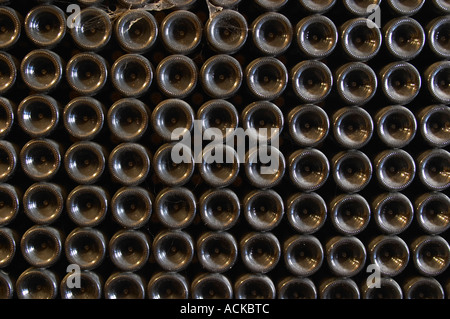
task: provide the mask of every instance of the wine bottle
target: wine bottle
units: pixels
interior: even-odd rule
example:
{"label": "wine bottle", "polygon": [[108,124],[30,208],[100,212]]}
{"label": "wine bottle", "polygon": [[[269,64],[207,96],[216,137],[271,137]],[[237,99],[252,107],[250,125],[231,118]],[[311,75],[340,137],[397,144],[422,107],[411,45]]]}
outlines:
{"label": "wine bottle", "polygon": [[114,25],[114,32],[117,40],[122,49],[123,49],[129,53],[138,53],[142,54],[147,52],[154,47],[157,39],[159,30],[157,22],[153,14],[145,10],[130,10],[126,11],[119,16]]}
{"label": "wine bottle", "polygon": [[[359,18],[354,18],[346,21],[340,28],[340,40],[342,49],[348,58],[355,61],[366,61],[370,60],[376,56],[381,48],[382,36],[379,28],[375,27],[372,27],[372,21],[366,18],[361,17]],[[350,3],[347,0],[344,4]]]}
{"label": "wine bottle", "polygon": [[92,270],[99,267],[103,262],[106,255],[107,245],[106,238],[102,231],[92,228],[87,227],[79,228],[79,227],[72,230],[67,237],[65,241],[64,248],[66,257],[69,263],[78,265],[83,270]]}
{"label": "wine bottle", "polygon": [[0,173],[0,182],[2,183],[7,181],[11,179],[15,173],[17,169],[19,160],[19,156],[18,155],[20,151],[18,147],[10,142],[4,140],[0,140],[0,165],[2,165],[2,169]]}
{"label": "wine bottle", "polygon": [[317,289],[314,283],[311,279],[302,277],[290,276],[280,281],[277,286],[277,293],[278,299],[317,299]]}
{"label": "wine bottle", "polygon": [[110,17],[106,11],[96,7],[89,7],[82,9],[77,18],[80,21],[73,26],[70,30],[73,41],[79,48],[85,51],[98,51],[104,48],[110,40],[112,33],[112,25]]}
{"label": "wine bottle", "polygon": [[108,249],[111,262],[122,271],[133,272],[142,269],[147,263],[150,256],[150,239],[146,233],[136,230],[120,230],[113,235],[110,240],[108,245]]}
{"label": "wine bottle", "polygon": [[324,253],[323,248],[319,240],[314,235],[294,235],[283,242],[283,250],[284,260],[286,267],[293,275],[301,277],[308,277],[318,272],[322,265],[324,257]]}
{"label": "wine bottle", "polygon": [[[361,272],[364,267],[367,253],[364,245],[361,240],[354,236],[336,236],[327,241],[325,247],[327,263],[331,271],[338,276],[343,277],[351,277]],[[337,281],[333,286],[338,284]]]}
{"label": "wine bottle", "polygon": [[408,265],[409,259],[409,250],[407,245],[404,240],[397,236],[393,236],[379,235],[371,240],[368,245],[368,252],[370,261],[378,267],[381,274],[390,277],[394,277],[402,273]]}
{"label": "wine bottle", "polygon": [[150,1],[148,0],[118,0],[119,4],[120,4],[126,8],[138,8],[142,7]]}
{"label": "wine bottle", "polygon": [[399,17],[391,20],[384,25],[383,29],[386,46],[389,52],[394,58],[405,61],[414,59],[419,55],[423,48],[425,43],[425,33],[420,23],[415,19],[408,17]]}
{"label": "wine bottle", "polygon": [[369,113],[361,107],[355,106],[348,106],[340,109],[333,114],[331,120],[333,127],[333,133],[336,140],[342,147],[353,149],[359,149],[366,145],[370,140],[373,134],[374,124],[373,126],[373,121]]}
{"label": "wine bottle", "polygon": [[9,266],[13,261],[16,254],[17,248],[18,243],[19,245],[19,237],[16,231],[12,229],[5,227],[0,227],[0,269]]}
{"label": "wine bottle", "polygon": [[225,188],[219,189],[210,189],[202,194],[199,200],[199,213],[204,224],[210,229],[220,231],[224,231],[230,229],[238,222],[241,209],[240,201],[236,193],[229,189]]}
{"label": "wine bottle", "polygon": [[219,53],[226,54],[233,54],[240,50],[244,45],[248,37],[248,26],[246,18],[242,14],[234,10],[226,9],[216,13],[209,18],[205,24],[204,28],[207,42],[212,49],[213,50]]}
{"label": "wine bottle", "polygon": [[422,136],[426,142],[432,146],[439,147],[443,148],[450,144],[450,131],[446,128],[450,122],[450,107],[440,104],[442,105],[431,105],[424,108],[419,112],[418,117],[420,131]]}
{"label": "wine bottle", "polygon": [[45,137],[51,134],[56,128],[59,122],[60,114],[60,104],[55,99],[47,95],[38,94],[27,96],[19,105],[17,111],[17,122],[23,131],[33,138]]}
{"label": "wine bottle", "polygon": [[264,10],[271,11],[275,11],[280,9],[285,5],[287,4],[288,0],[253,0],[257,6]]}
{"label": "wine bottle", "polygon": [[104,147],[97,143],[89,141],[83,141],[72,144],[67,150],[64,157],[64,164],[67,175],[73,180],[79,184],[93,184],[99,180],[104,172],[107,153]]}
{"label": "wine bottle", "polygon": [[131,272],[117,272],[110,275],[106,281],[104,285],[104,294],[106,299],[145,299],[145,284],[144,280],[141,275]]}
{"label": "wine bottle", "polygon": [[279,60],[273,57],[260,57],[250,62],[245,69],[245,75],[247,86],[253,96],[261,100],[273,100],[279,97],[283,93],[287,86],[288,78],[288,72],[285,65]]}
{"label": "wine bottle", "polygon": [[382,277],[379,281],[379,287],[368,284],[368,280],[365,281],[364,280],[360,290],[362,299],[403,299],[403,294],[401,286],[394,279],[390,278]]}
{"label": "wine bottle", "polygon": [[370,159],[363,152],[356,150],[351,150],[347,151],[343,151],[336,154],[332,159],[332,163],[333,177],[336,184],[338,186],[344,191],[348,193],[358,192],[365,188],[370,182],[372,174],[372,165]]}
{"label": "wine bottle", "polygon": [[443,149],[433,149],[422,152],[417,158],[418,166],[418,173],[420,181],[428,188],[431,190],[440,191],[444,190],[450,186],[450,177],[447,173],[450,165],[450,153]]}
{"label": "wine bottle", "polygon": [[18,215],[21,204],[21,192],[16,186],[5,183],[1,183],[0,186],[0,226],[5,226],[12,222]]}
{"label": "wine bottle", "polygon": [[241,113],[241,117],[242,127],[248,132],[249,136],[255,140],[257,140],[261,143],[268,143],[277,138],[283,130],[284,122],[284,117],[282,112],[277,105],[269,101],[257,101],[251,103],[244,108]]}
{"label": "wine bottle", "polygon": [[379,7],[381,0],[366,0],[362,1],[354,0],[344,0],[343,3],[347,11],[354,15],[359,16],[367,16],[371,14],[375,10],[377,10],[374,8],[379,8]]}
{"label": "wine bottle", "polygon": [[27,36],[33,44],[39,47],[50,49],[56,47],[62,40],[66,34],[67,20],[66,16],[63,10],[56,6],[51,4],[46,5],[40,5],[30,10],[26,16],[24,22],[24,28]]}
{"label": "wine bottle", "polygon": [[250,183],[255,187],[264,189],[265,188],[271,188],[279,184],[283,178],[286,168],[286,161],[284,156],[279,149],[271,145],[259,145],[261,146],[251,148],[247,153],[245,157],[245,174]]}
{"label": "wine bottle", "polygon": [[[338,31],[333,21],[324,15],[314,14],[301,19],[295,26],[295,38],[300,50],[307,59],[321,59],[330,55],[336,47],[338,39]],[[326,1],[328,5],[331,1]]]}
{"label": "wine bottle", "polygon": [[360,105],[365,104],[371,100],[375,95],[378,83],[376,74],[371,67],[364,63],[360,62],[350,62],[338,68],[335,75],[337,91],[340,97],[345,103],[353,105]]}
{"label": "wine bottle", "polygon": [[438,101],[439,103],[448,104],[450,103],[450,94],[448,91],[448,85],[449,87],[448,79],[450,76],[450,61],[440,61],[432,64],[428,66],[424,73],[424,78],[426,79],[427,83],[428,90],[434,100]]}
{"label": "wine bottle", "polygon": [[286,203],[286,213],[290,226],[295,230],[303,234],[313,234],[323,227],[327,218],[327,212],[328,208],[326,203],[320,195],[314,192],[310,192],[306,193],[296,193],[287,198]]}
{"label": "wine bottle", "polygon": [[113,195],[111,202],[111,209],[114,220],[122,227],[130,229],[136,229],[144,227],[150,219],[153,210],[152,206],[154,201],[153,196],[145,189],[141,187],[122,187]]}
{"label": "wine bottle", "polygon": [[95,273],[91,271],[82,271],[80,274],[80,286],[78,289],[77,287],[69,288],[69,282],[72,278],[73,274],[69,273],[62,279],[59,287],[62,300],[63,299],[101,299],[102,295],[102,291],[103,285],[102,281],[99,276]]}
{"label": "wine bottle", "polygon": [[444,0],[432,0],[433,5],[441,12],[445,14],[448,14],[450,11],[450,5]]}
{"label": "wine bottle", "polygon": [[319,287],[319,299],[360,299],[360,291],[356,283],[353,279],[349,278],[330,278],[322,281]]}
{"label": "wine bottle", "polygon": [[178,273],[174,272],[158,272],[151,277],[148,284],[147,289],[149,299],[187,299],[189,295],[189,287],[186,278],[182,275]]}
{"label": "wine bottle", "polygon": [[305,60],[295,65],[291,70],[291,76],[290,78],[294,92],[299,99],[306,103],[317,103],[323,101],[331,93],[333,82],[333,76],[330,70],[326,64],[320,61],[314,60]]}
{"label": "wine bottle", "polygon": [[417,122],[413,113],[406,107],[398,105],[394,105],[385,107],[378,111],[374,117],[374,121],[376,122],[378,136],[387,147],[394,148],[401,148],[406,146],[414,139],[417,129]]}
{"label": "wine bottle", "polygon": [[79,185],[72,190],[69,194],[66,201],[66,208],[69,218],[76,224],[81,227],[94,227],[100,224],[105,218],[107,213],[110,200],[107,192],[103,187],[92,185]]}
{"label": "wine bottle", "polygon": [[20,37],[22,30],[22,17],[19,12],[12,8],[3,5],[0,9],[0,19],[4,22],[3,27],[4,25],[4,36],[0,37],[0,50],[7,50],[11,48],[16,44]]}
{"label": "wine bottle", "polygon": [[63,152],[62,146],[53,140],[47,139],[33,139],[26,143],[20,151],[20,158],[22,169],[27,176],[36,181],[44,181],[53,178],[60,168],[61,162],[61,155]]}
{"label": "wine bottle", "polygon": [[16,106],[14,102],[6,98],[2,97],[0,97],[0,138],[4,138],[8,135],[12,128],[14,123],[16,110]]}
{"label": "wine bottle", "polygon": [[215,144],[215,143],[206,146],[203,150],[201,162],[199,165],[199,172],[204,182],[215,188],[227,187],[231,185],[236,179],[238,177],[240,166],[239,156],[232,146],[221,144]]}
{"label": "wine bottle", "polygon": [[414,204],[416,218],[417,222],[422,229],[431,234],[441,234],[450,228],[450,198],[442,192],[431,192],[430,193],[426,193],[417,197]]}
{"label": "wine bottle", "polygon": [[15,285],[17,297],[20,299],[56,299],[58,290],[59,280],[55,272],[52,270],[47,269],[30,267],[20,274],[17,280]]}
{"label": "wine bottle", "polygon": [[278,193],[270,189],[265,190],[253,190],[244,197],[242,201],[242,205],[244,216],[248,224],[256,231],[270,231],[279,225],[283,218],[284,214],[284,205],[282,197]]}
{"label": "wine bottle", "polygon": [[[202,267],[207,271],[214,273],[222,273],[232,268],[236,263],[238,255],[238,246],[234,236],[227,232],[215,232],[209,231],[200,235],[196,244],[197,257]],[[195,289],[192,286],[192,292],[202,293],[196,290],[200,288]],[[198,285],[202,285],[200,282]]]}
{"label": "wine bottle", "polygon": [[97,136],[103,128],[106,110],[103,104],[99,101],[91,97],[77,97],[72,100],[65,106],[63,114],[63,123],[65,128],[70,135],[81,140],[91,140]]}
{"label": "wine bottle", "polygon": [[30,52],[21,60],[20,70],[22,78],[27,87],[34,91],[42,93],[49,92],[56,89],[59,85],[63,76],[64,63],[59,55],[55,52],[44,49],[38,49]]}
{"label": "wine bottle", "polygon": [[178,230],[162,230],[154,239],[152,249],[157,264],[166,271],[175,272],[179,272],[187,268],[191,264],[194,253],[194,246],[192,237],[188,233]]}
{"label": "wine bottle", "polygon": [[126,142],[137,142],[146,132],[149,125],[150,111],[147,105],[141,101],[135,98],[124,98],[115,102],[109,109],[106,116],[108,125],[111,132],[118,140]]}
{"label": "wine bottle", "polygon": [[276,294],[276,290],[275,286],[273,282],[268,276],[260,274],[243,274],[237,278],[234,284],[234,298],[239,299],[275,299]]}
{"label": "wine bottle", "polygon": [[165,17],[161,23],[161,39],[166,49],[173,54],[188,55],[194,52],[199,46],[202,40],[202,32],[203,26],[201,21],[195,13],[184,10],[178,10],[170,13]]}
{"label": "wine bottle", "polygon": [[266,273],[274,269],[280,260],[281,253],[281,249],[279,241],[271,232],[250,232],[243,236],[239,243],[240,252],[242,261],[248,270],[254,273]]}
{"label": "wine bottle", "polygon": [[4,95],[11,90],[16,82],[18,73],[19,63],[15,56],[13,56],[8,53],[4,52],[0,52],[0,67],[2,71],[0,74],[0,94]]}
{"label": "wine bottle", "polygon": [[260,52],[265,55],[276,56],[285,52],[289,47],[292,41],[293,35],[293,28],[291,23],[285,15],[277,12],[267,12],[257,17],[251,24],[251,30],[253,43]]}
{"label": "wine bottle", "polygon": [[419,12],[420,8],[421,9],[425,2],[425,0],[417,0],[405,2],[400,0],[387,0],[387,2],[392,10],[397,14],[402,15],[413,15]]}
{"label": "wine bottle", "polygon": [[401,193],[397,192],[391,192],[389,193],[382,193],[375,198],[372,203],[372,208],[374,220],[379,229],[386,234],[395,235],[399,234],[406,230],[412,223],[414,215],[414,208],[408,197]]}
{"label": "wine bottle", "polygon": [[200,70],[200,78],[203,90],[212,98],[223,99],[227,99],[237,94],[238,90],[240,89],[243,78],[242,68],[239,62],[232,56],[224,54],[219,54],[211,57],[204,62]]}
{"label": "wine bottle", "polygon": [[59,260],[61,256],[64,238],[64,234],[58,229],[48,226],[43,226],[35,225],[28,229],[22,236],[20,244],[22,254],[26,262],[33,267],[44,268],[52,266]]}
{"label": "wine bottle", "polygon": [[196,276],[193,280],[191,286],[192,299],[232,299],[233,295],[233,288],[230,282],[227,277],[221,274],[215,273],[206,273]]}
{"label": "wine bottle", "polygon": [[291,138],[298,144],[303,147],[315,147],[321,144],[325,140],[328,135],[330,124],[329,118],[326,112],[319,106],[311,104],[307,104],[305,105],[297,106],[291,110],[287,116],[289,131]]}
{"label": "wine bottle", "polygon": [[374,159],[375,171],[377,179],[381,186],[390,191],[401,191],[408,187],[412,182],[415,176],[416,169],[416,165],[411,155],[405,151],[400,149],[391,149],[380,152]]}
{"label": "wine bottle", "polygon": [[114,180],[126,186],[134,186],[140,184],[145,181],[150,170],[150,157],[148,149],[140,144],[128,142],[125,142],[115,147],[110,154],[108,160],[108,164],[109,170]]}
{"label": "wine bottle", "polygon": [[188,189],[184,187],[168,187],[159,192],[155,200],[155,212],[160,222],[165,226],[172,229],[179,229],[187,227],[193,222],[196,214],[197,207],[195,195]]}
{"label": "wine bottle", "polygon": [[226,8],[232,8],[238,5],[241,1],[242,0],[210,0],[210,3],[214,5],[214,6]]}
{"label": "wine bottle", "polygon": [[309,12],[312,13],[322,14],[328,11],[333,8],[333,6],[336,4],[336,0],[326,0],[322,1],[310,0],[299,0],[300,3],[303,8]]}
{"label": "wine bottle", "polygon": [[151,122],[153,131],[165,141],[172,141],[181,139],[191,132],[194,126],[194,112],[191,106],[183,100],[179,99],[166,99],[159,103],[153,110],[151,116]]}
{"label": "wine bottle", "polygon": [[427,277],[415,276],[406,281],[403,287],[404,295],[405,299],[444,299],[444,291],[440,283],[435,278]]}
{"label": "wine bottle", "polygon": [[424,108],[419,112],[418,116],[420,124],[420,132],[427,143],[433,146],[445,148],[450,142],[450,135],[446,127],[450,120],[450,108],[447,106],[442,104],[440,105],[431,105]]}
{"label": "wine bottle", "polygon": [[25,192],[23,198],[23,207],[25,215],[35,224],[46,225],[53,223],[60,217],[64,208],[64,203],[66,196],[66,192],[60,185],[46,182],[33,183]]}
{"label": "wine bottle", "polygon": [[327,158],[320,150],[312,148],[308,148],[306,149],[300,149],[292,153],[288,158],[289,172],[289,177],[292,183],[298,188],[304,191],[315,191],[322,187],[328,179],[330,168],[329,162]]}
{"label": "wine bottle", "polygon": [[[371,214],[370,206],[365,198],[358,194],[342,194],[333,198],[329,205],[330,207],[330,215],[331,221],[335,229],[343,235],[354,236],[360,233],[365,229],[366,229],[369,223]],[[357,248],[355,243],[353,246]]]}
{"label": "wine bottle", "polygon": [[103,88],[107,82],[109,65],[102,56],[92,52],[82,52],[84,53],[79,53],[72,56],[66,67],[66,79],[71,89],[80,94],[86,96],[92,96],[98,94]]}
{"label": "wine bottle", "polygon": [[418,94],[421,87],[421,77],[415,66],[407,62],[393,62],[384,66],[381,70],[379,77],[380,77],[381,87],[384,94],[392,103],[403,105],[407,104],[413,101]]}
{"label": "wine bottle", "polygon": [[198,70],[196,64],[188,56],[178,54],[168,56],[161,61],[159,63],[156,70],[156,81],[161,92],[166,96],[170,98],[174,98],[183,99],[190,95],[196,87],[198,78]]}
{"label": "wine bottle", "polygon": [[445,272],[450,264],[450,245],[443,237],[436,235],[424,235],[416,238],[411,244],[411,254],[415,267],[422,275],[435,277]]}
{"label": "wine bottle", "polygon": [[191,180],[194,170],[194,159],[191,151],[187,149],[183,149],[182,161],[179,163],[174,161],[172,155],[176,143],[166,143],[159,148],[154,155],[153,160],[153,165],[155,169],[155,174],[163,184],[171,187],[182,186]]}
{"label": "wine bottle", "polygon": [[0,270],[0,299],[12,299],[14,296],[15,289],[13,279],[6,273]]}
{"label": "wine bottle", "polygon": [[147,58],[138,54],[130,54],[132,53],[123,55],[116,60],[115,61],[111,68],[111,80],[114,88],[124,96],[129,97],[140,97],[148,91],[153,81],[153,66]]}
{"label": "wine bottle", "polygon": [[236,108],[233,104],[228,101],[221,99],[214,99],[206,102],[198,109],[197,114],[197,120],[201,120],[202,129],[204,132],[210,129],[218,129],[222,132],[223,140],[226,141],[233,137],[239,123],[239,114]]}

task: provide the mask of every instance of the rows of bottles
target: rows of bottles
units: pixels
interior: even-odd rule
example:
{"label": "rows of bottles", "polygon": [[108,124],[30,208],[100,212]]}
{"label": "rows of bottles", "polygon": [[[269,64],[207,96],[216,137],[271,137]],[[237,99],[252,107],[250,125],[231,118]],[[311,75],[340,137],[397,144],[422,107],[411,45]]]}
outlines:
{"label": "rows of bottles", "polygon": [[[228,276],[222,275],[236,263],[238,246],[233,236],[227,232],[211,232],[202,234],[196,244],[198,259],[202,267],[207,271],[195,276],[190,284],[181,271],[186,268],[192,260],[194,252],[192,239],[187,233],[180,231],[167,231],[158,235],[151,249],[157,250],[156,260],[166,270],[153,273],[149,281],[136,271],[144,266],[150,254],[146,235],[139,231],[119,231],[111,240],[109,250],[112,262],[117,266],[119,271],[112,273],[105,281],[95,270],[105,257],[105,240],[101,232],[93,229],[75,229],[67,238],[65,249],[67,258],[82,267],[80,278],[81,289],[73,286],[73,274],[68,272],[60,282],[57,273],[41,260],[39,265],[37,255],[31,256],[30,263],[35,266],[24,271],[14,285],[6,272],[0,271],[3,297],[12,297],[15,288],[19,298],[34,298],[53,299],[60,293],[62,298],[80,298],[97,299],[103,296],[107,298],[189,298],[276,298],[303,298],[384,299],[419,298],[444,299],[444,287],[429,274],[436,274],[436,265],[431,265],[424,250],[445,248],[445,241],[442,237],[438,239],[418,238],[414,243],[414,259],[424,275],[411,278],[401,286],[395,279],[388,277],[397,275],[405,268],[409,258],[408,247],[400,237],[380,235],[370,242],[368,247],[371,260],[378,263],[384,276],[380,278],[376,287],[368,280],[362,280],[359,286],[352,277],[363,268],[366,255],[364,244],[357,238],[352,236],[332,238],[326,245],[325,253],[318,239],[311,235],[294,235],[283,243],[284,263],[292,274],[275,283],[266,273],[274,268],[280,257],[280,244],[272,233],[249,233],[240,243],[244,263],[252,272],[237,277],[233,285]],[[58,231],[49,227],[45,229],[36,227],[26,232],[26,249],[32,249],[30,240],[37,240],[37,236],[54,236],[53,241],[61,240]],[[323,262],[327,262],[335,277],[324,279],[317,285],[308,277],[317,272]],[[61,253],[61,245],[46,250],[48,265]],[[310,258],[299,263],[298,252],[306,253]],[[264,258],[255,254],[256,249],[266,249]],[[96,251],[85,251],[87,245]],[[179,248],[174,258],[173,247]],[[130,247],[136,251],[129,253]],[[347,253],[352,257],[342,257]],[[222,252],[215,253],[216,248]],[[448,284],[445,288],[448,294]]]}
{"label": "rows of bottles", "polygon": [[[79,0],[82,13],[71,21],[65,7],[55,1],[0,7],[0,114],[0,285],[1,297],[36,298],[440,298],[450,295],[449,263],[450,200],[446,192],[450,184],[450,137],[449,48],[450,10],[443,1],[365,1],[251,1],[248,6],[239,1],[180,1],[162,11],[140,10],[148,1],[124,0],[115,1]],[[212,128],[219,129],[224,144],[218,148],[203,142],[197,165],[194,152],[183,149],[188,161],[176,164],[172,157],[176,142],[198,129],[203,133]],[[247,149],[244,158],[227,143],[240,128],[251,129],[248,139],[266,138],[270,144]],[[261,152],[277,156],[277,169],[269,174],[261,174]],[[381,274],[381,289],[369,285],[367,267],[375,263]],[[82,289],[70,286],[69,264],[80,266]],[[377,28],[377,19],[369,19],[371,4],[380,5],[383,25]],[[218,150],[230,163],[210,163]],[[259,129],[269,129],[264,136]]]}

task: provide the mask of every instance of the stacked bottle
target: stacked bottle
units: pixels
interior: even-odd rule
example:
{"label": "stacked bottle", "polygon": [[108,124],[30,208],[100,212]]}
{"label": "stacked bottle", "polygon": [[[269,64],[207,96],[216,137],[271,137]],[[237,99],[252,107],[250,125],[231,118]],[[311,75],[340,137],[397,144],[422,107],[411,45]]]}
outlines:
{"label": "stacked bottle", "polygon": [[[446,233],[449,228],[448,171],[450,156],[446,148],[449,144],[448,43],[448,9],[443,1],[431,1],[438,15],[429,20],[423,1],[250,1],[248,8],[237,1],[177,1],[162,8],[148,1],[118,0],[113,20],[99,0],[80,0],[81,14],[69,22],[62,4],[53,2],[24,8],[0,6],[0,119],[0,284],[4,297],[39,298],[442,298],[450,256]],[[375,265],[381,274],[380,288],[375,289],[366,279],[369,265]],[[80,267],[82,289],[71,286],[73,265]],[[376,26],[376,12],[386,8],[387,24]],[[432,53],[430,61],[423,60],[425,53]]]}

